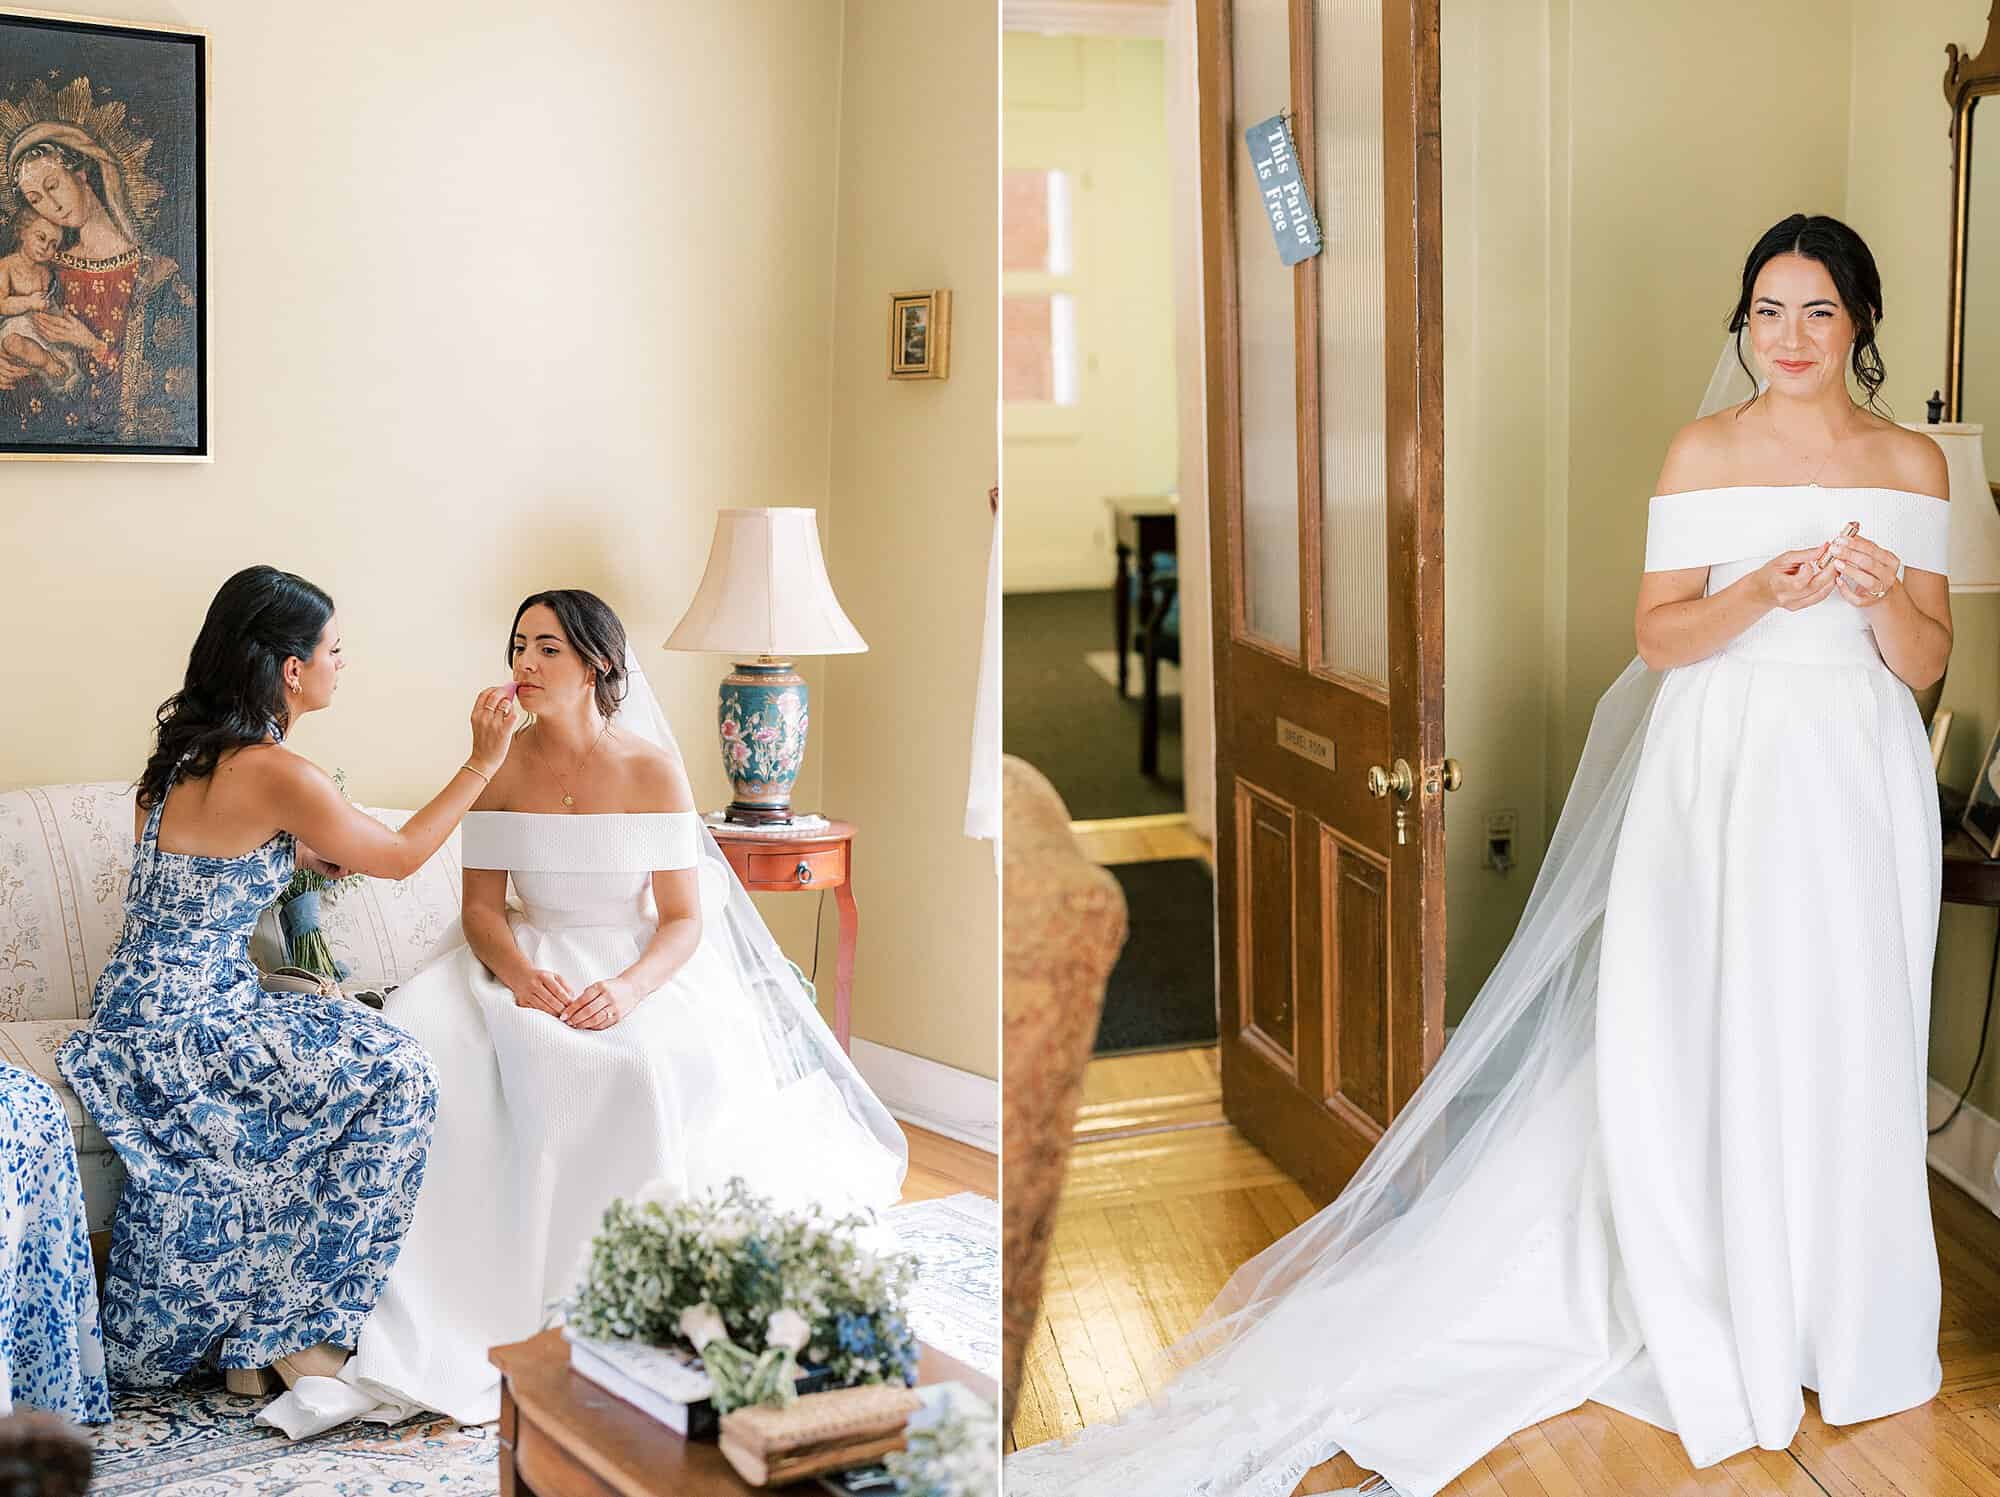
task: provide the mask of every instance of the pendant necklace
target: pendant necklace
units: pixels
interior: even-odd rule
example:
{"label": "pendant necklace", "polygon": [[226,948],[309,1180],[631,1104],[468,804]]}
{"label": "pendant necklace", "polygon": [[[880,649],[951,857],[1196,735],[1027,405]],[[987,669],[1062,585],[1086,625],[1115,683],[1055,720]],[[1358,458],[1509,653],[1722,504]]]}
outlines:
{"label": "pendant necklace", "polygon": [[[562,802],[565,807],[574,807],[575,799],[551,764],[541,752],[537,743],[531,739],[530,746],[562,791]],[[611,725],[608,720],[590,748],[572,771],[572,775],[579,775],[599,745],[610,730]]]}
{"label": "pendant necklace", "polygon": [[[1827,465],[1845,435],[1841,433],[1833,438],[1826,453],[1805,481],[1804,486],[1818,488],[1818,477]],[[1797,460],[1797,449],[1779,432],[1774,416],[1772,424],[1773,433],[1785,449]]]}

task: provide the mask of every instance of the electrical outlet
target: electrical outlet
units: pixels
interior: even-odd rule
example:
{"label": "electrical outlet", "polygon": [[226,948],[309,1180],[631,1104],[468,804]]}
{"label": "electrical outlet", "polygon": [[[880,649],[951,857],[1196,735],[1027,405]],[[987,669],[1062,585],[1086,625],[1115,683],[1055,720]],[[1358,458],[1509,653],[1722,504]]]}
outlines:
{"label": "electrical outlet", "polygon": [[1484,841],[1481,862],[1482,867],[1505,875],[1515,864],[1515,845],[1519,814],[1512,810],[1489,812],[1484,819]]}

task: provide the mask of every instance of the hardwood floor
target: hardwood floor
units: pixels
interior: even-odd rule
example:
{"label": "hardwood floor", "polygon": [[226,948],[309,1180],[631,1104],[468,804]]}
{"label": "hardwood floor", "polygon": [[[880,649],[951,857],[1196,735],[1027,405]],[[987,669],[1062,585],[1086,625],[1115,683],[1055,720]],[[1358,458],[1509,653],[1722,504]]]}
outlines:
{"label": "hardwood floor", "polygon": [[1119,864],[1178,858],[1198,858],[1212,863],[1212,848],[1192,830],[1184,813],[1163,815],[1071,822],[1071,829],[1084,855],[1099,864]]}
{"label": "hardwood floor", "polygon": [[971,1191],[992,1199],[998,1199],[999,1169],[997,1155],[909,1124],[900,1124],[910,1146],[909,1163],[902,1198],[905,1203]]}
{"label": "hardwood floor", "polygon": [[[1160,1386],[1159,1353],[1187,1330],[1238,1264],[1311,1214],[1311,1204],[1295,1184],[1220,1118],[1218,1091],[1210,1126],[1107,1135],[1081,1121],[1051,1250],[1042,1314],[1027,1354],[1009,1449],[1060,1437],[1141,1401]],[[1839,1430],[1823,1424],[1811,1394],[1799,1435],[1788,1452],[1751,1451],[1704,1471],[1693,1471],[1677,1438],[1593,1403],[1514,1436],[1445,1489],[1453,1497],[1916,1497],[2000,1497],[2000,1219],[1934,1175],[1931,1192],[1943,1277],[1943,1392],[1923,1409]],[[1086,1084],[1086,1107],[1140,1106],[1149,1086],[1195,1093],[1211,1050],[1093,1061]],[[1359,1481],[1363,1474],[1343,1457],[1311,1473],[1298,1492],[1327,1492]]]}

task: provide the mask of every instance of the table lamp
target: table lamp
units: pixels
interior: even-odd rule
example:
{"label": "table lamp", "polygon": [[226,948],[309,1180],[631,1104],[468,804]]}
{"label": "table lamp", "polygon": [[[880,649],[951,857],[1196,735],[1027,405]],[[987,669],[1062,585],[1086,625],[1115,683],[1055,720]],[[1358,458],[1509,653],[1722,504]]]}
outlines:
{"label": "table lamp", "polygon": [[[1947,458],[1950,510],[1947,548],[1949,589],[1953,593],[2000,593],[2000,504],[1990,487],[1983,458],[1981,423],[1909,423],[1902,424],[1935,439]],[[1930,725],[1943,694],[1943,679],[1917,696],[1925,724]]]}
{"label": "table lamp", "polygon": [[825,568],[814,509],[802,507],[720,509],[705,571],[686,612],[665,643],[666,650],[728,654],[736,665],[720,686],[718,719],[721,752],[733,793],[725,818],[742,825],[782,823],[792,820],[791,795],[804,758],[808,729],[808,688],[791,663],[798,656],[865,652],[868,646],[838,604]]}

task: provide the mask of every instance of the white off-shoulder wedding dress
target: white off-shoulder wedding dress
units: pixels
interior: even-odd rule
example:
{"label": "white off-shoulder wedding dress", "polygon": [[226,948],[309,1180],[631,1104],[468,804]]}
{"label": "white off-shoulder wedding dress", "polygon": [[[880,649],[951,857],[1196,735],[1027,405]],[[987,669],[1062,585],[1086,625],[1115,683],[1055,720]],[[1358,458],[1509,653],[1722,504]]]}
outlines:
{"label": "white off-shoulder wedding dress", "polygon": [[[1925,1181],[1927,1020],[1940,891],[1940,827],[1926,738],[1910,691],[1883,662],[1865,612],[1836,595],[1805,611],[1771,613],[1708,659],[1659,673],[1635,661],[1602,698],[1569,799],[1517,933],[1432,1072],[1337,1201],[1241,1268],[1176,1354],[1181,1373],[1154,1404],[1007,1462],[1008,1497],[1286,1497],[1306,1470],[1344,1450],[1407,1497],[1430,1497],[1509,1434],[1594,1398],[1678,1434],[1696,1466],[1792,1441],[1810,1387],[1830,1424],[1867,1420],[1926,1402],[1938,1392],[1940,1283]],[[1712,594],[1785,550],[1822,544],[1850,520],[1913,569],[1944,572],[1948,504],[1902,490],[1742,486],[1652,499],[1646,569],[1708,568]]]}
{"label": "white off-shoulder wedding dress", "polygon": [[443,955],[391,995],[384,1014],[423,1043],[440,1076],[437,1127],[414,1217],[382,1296],[339,1378],[307,1378],[258,1416],[297,1438],[358,1417],[390,1422],[430,1409],[470,1424],[498,1418],[498,1376],[486,1353],[543,1327],[547,1305],[567,1294],[607,1204],[660,1179],[691,1193],[742,1177],[752,1189],[788,1204],[819,1203],[838,1210],[883,1208],[897,1201],[907,1161],[905,1140],[801,993],[754,914],[696,814],[607,815],[471,813],[462,825],[465,866],[508,870],[520,907],[508,915],[514,939],[532,964],[563,975],[574,991],[629,968],[658,929],[651,873],[693,867],[701,880],[702,941],[673,977],[609,1030],[579,1030],[517,1001],[465,945]]}

